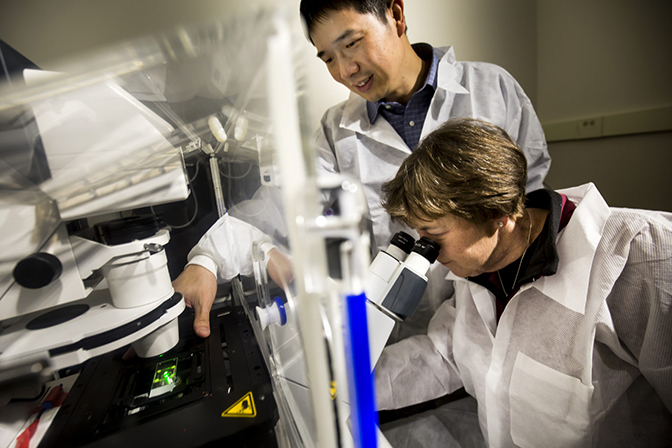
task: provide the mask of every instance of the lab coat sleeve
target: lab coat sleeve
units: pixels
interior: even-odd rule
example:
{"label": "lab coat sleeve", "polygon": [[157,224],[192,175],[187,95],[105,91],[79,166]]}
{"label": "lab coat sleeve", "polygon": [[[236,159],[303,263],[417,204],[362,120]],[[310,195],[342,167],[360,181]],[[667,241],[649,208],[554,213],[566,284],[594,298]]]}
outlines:
{"label": "lab coat sleeve", "polygon": [[551,162],[543,129],[529,98],[515,78],[502,67],[484,62],[461,62],[457,65],[462,71],[460,84],[469,91],[469,95],[456,94],[448,118],[467,116],[490,122],[504,129],[523,151],[527,159],[528,177],[527,188],[528,192],[543,188],[543,182],[550,168]]}
{"label": "lab coat sleeve", "polygon": [[517,143],[525,154],[527,161],[528,175],[527,192],[533,191],[544,188],[543,182],[550,169],[551,161],[543,129],[530,100],[518,82],[507,72],[502,69],[503,73],[500,82],[504,99],[507,109],[507,116],[505,130]]}
{"label": "lab coat sleeve", "polygon": [[550,169],[551,159],[548,151],[544,133],[540,122],[529,99],[525,97],[522,103],[520,111],[520,123],[518,129],[518,137],[516,140],[526,156],[528,167],[528,180],[526,190],[529,192],[544,188],[543,182]]}
{"label": "lab coat sleeve", "polygon": [[[335,153],[334,133],[339,131],[331,128],[327,123],[334,123],[338,115],[337,111],[345,105],[341,104],[326,111],[321,120],[320,126],[315,134],[316,156],[316,167],[318,175],[325,177],[335,174],[340,173],[340,171]],[[335,199],[328,191],[324,191],[321,196],[321,201],[325,210],[330,207]]]}
{"label": "lab coat sleeve", "polygon": [[318,171],[329,173],[336,173],[339,171],[337,161],[335,155],[335,147],[332,131],[326,123],[330,120],[329,115],[333,113],[331,110],[327,110],[323,116],[319,127],[315,134],[315,138],[317,158],[317,165]]}
{"label": "lab coat sleeve", "polygon": [[463,386],[452,356],[452,330],[456,312],[453,299],[442,304],[430,321],[427,334],[413,336],[388,346],[384,349],[375,369],[375,378],[379,410],[402,408],[444,396]]}
{"label": "lab coat sleeve", "polygon": [[188,264],[200,265],[213,273],[216,277],[219,283],[224,283],[229,281],[238,274],[246,276],[253,273],[252,257],[251,253],[253,242],[257,242],[266,254],[274,247],[272,243],[271,238],[252,225],[231,216],[227,213],[218,220],[199,241],[197,245],[188,253]]}
{"label": "lab coat sleeve", "polygon": [[619,340],[637,360],[641,373],[656,391],[670,412],[672,412],[672,214],[649,212],[644,212],[652,215],[651,224],[641,229],[631,243],[616,246],[616,253],[628,258],[627,262],[607,301]]}

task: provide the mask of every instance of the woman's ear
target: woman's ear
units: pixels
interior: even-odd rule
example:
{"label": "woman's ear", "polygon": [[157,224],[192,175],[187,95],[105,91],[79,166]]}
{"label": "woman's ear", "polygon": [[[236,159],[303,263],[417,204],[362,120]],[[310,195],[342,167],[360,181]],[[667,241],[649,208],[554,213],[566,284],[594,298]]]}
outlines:
{"label": "woman's ear", "polygon": [[508,214],[494,220],[494,224],[497,229],[505,227],[508,224],[509,218]]}

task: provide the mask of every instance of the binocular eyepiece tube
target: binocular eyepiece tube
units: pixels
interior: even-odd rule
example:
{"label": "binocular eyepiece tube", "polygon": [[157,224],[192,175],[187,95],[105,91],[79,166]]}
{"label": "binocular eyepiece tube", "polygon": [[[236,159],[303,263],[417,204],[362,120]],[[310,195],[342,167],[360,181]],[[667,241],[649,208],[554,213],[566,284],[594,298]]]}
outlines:
{"label": "binocular eyepiece tube", "polygon": [[397,319],[402,320],[414,313],[427,286],[426,272],[438,256],[440,247],[429,238],[423,237],[416,241],[405,232],[398,232],[391,240],[390,244],[386,250],[379,252],[369,268],[370,277],[367,289],[367,296],[371,302],[387,311],[391,312]]}

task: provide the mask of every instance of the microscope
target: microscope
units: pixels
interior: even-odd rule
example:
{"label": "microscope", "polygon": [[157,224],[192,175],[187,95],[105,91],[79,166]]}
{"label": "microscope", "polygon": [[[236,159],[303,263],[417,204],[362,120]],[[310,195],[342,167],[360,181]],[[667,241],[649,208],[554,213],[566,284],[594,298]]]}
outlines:
{"label": "microscope", "polygon": [[[394,235],[386,249],[379,252],[369,266],[368,270],[365,290],[371,366],[373,368],[387,342],[396,322],[401,322],[414,314],[427,287],[428,280],[426,275],[431,265],[439,255],[440,246],[429,238],[423,237],[416,241],[408,233],[401,231]],[[262,330],[272,324],[282,327],[288,321],[289,308],[276,296],[269,306],[255,308]]]}
{"label": "microscope", "polygon": [[430,266],[438,256],[440,248],[437,244],[428,238],[423,237],[416,242],[406,232],[398,232],[392,239],[387,249],[380,252],[372,262],[369,269],[369,285],[366,290],[368,299],[383,311],[400,320],[410,316],[414,313],[427,286],[426,274]]}
{"label": "microscope", "polygon": [[[369,366],[350,369],[345,348],[343,295],[362,297],[372,341],[371,361],[373,367],[395,324],[413,313],[426,287],[426,272],[439,250],[433,243],[400,235],[370,265],[369,238],[365,231],[363,189],[355,182],[340,179],[324,187],[314,172],[314,152],[304,122],[306,110],[303,79],[293,42],[299,29],[279,12],[271,12],[196,28],[182,28],[101,54],[59,76],[40,71],[24,71],[26,88],[0,90],[0,227],[4,233],[0,245],[0,390],[23,400],[33,396],[23,385],[40,385],[55,373],[80,372],[69,398],[46,435],[45,446],[76,446],[163,445],[200,446],[226,437],[263,435],[270,425],[281,447],[350,446],[351,427],[375,429],[372,421],[348,419],[363,393],[348,385],[348,369],[362,373],[370,384]],[[211,336],[205,341],[196,337],[187,319],[175,320],[185,307],[183,297],[173,291],[165,260],[170,231],[143,210],[189,197],[185,161],[203,157],[208,163],[194,163],[193,181],[201,164],[214,189],[212,207],[259,229],[290,250],[295,285],[281,299],[263,300],[267,314],[246,309],[252,297],[242,284],[248,271],[240,267],[230,295],[210,313]],[[346,239],[339,255],[350,262],[337,288],[328,273],[324,242],[330,237]],[[225,237],[227,251],[250,271],[264,273],[263,251],[250,258],[242,238],[234,233]],[[319,198],[325,188],[340,190],[340,220],[322,214]],[[120,358],[129,343],[140,356],[128,363]],[[365,337],[348,337],[350,347],[362,348]]]}
{"label": "microscope", "polygon": [[16,99],[11,92],[0,96],[0,132],[3,136],[0,146],[0,225],[4,234],[0,250],[0,395],[9,400],[23,386],[33,390],[57,371],[131,344],[140,357],[153,357],[165,352],[178,342],[177,318],[185,308],[183,297],[172,289],[165,248],[170,240],[169,230],[151,214],[136,216],[131,210],[185,199],[189,194],[181,150],[168,140],[172,126],[111,80],[73,85],[48,72],[25,70],[24,77],[27,85],[43,93],[31,97],[25,90]]}
{"label": "microscope", "polygon": [[369,267],[366,291],[367,301],[367,315],[371,361],[371,367],[374,367],[387,342],[396,322],[400,322],[414,314],[427,287],[427,272],[439,254],[440,246],[428,238],[423,237],[416,241],[407,233],[400,231],[393,236],[388,247],[378,253]]}

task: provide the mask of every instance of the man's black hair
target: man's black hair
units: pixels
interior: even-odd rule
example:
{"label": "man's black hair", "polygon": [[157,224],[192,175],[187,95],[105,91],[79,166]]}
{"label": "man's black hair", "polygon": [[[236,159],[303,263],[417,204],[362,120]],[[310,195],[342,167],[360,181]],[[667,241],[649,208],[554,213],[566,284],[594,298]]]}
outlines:
{"label": "man's black hair", "polygon": [[386,24],[386,13],[391,4],[391,0],[301,0],[300,11],[302,17],[305,23],[309,38],[315,22],[319,23],[324,20],[330,12],[338,11],[351,8],[361,14],[365,14],[370,13],[377,17],[382,23]]}

